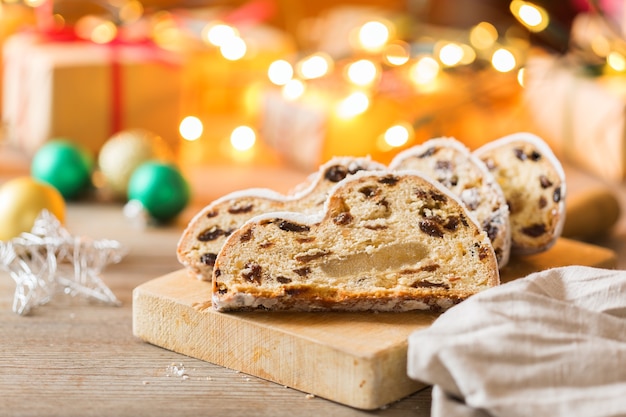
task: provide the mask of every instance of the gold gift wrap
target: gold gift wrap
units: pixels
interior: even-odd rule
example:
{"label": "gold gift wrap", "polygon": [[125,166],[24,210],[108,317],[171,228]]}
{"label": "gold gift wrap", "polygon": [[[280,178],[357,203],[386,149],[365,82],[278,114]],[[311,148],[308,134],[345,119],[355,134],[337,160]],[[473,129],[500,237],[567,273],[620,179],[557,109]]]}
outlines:
{"label": "gold gift wrap", "polygon": [[20,33],[11,37],[4,45],[3,106],[3,122],[9,140],[31,154],[47,140],[62,137],[77,141],[96,154],[104,142],[120,129],[141,128],[149,130],[161,136],[174,147],[177,143],[181,93],[181,64],[176,54],[164,51],[148,43],[115,43],[103,45],[85,41],[54,41],[35,33]]}
{"label": "gold gift wrap", "polygon": [[529,58],[526,68],[526,83],[525,96],[529,111],[538,131],[548,142],[559,157],[576,165],[603,179],[620,182],[626,178],[626,132],[625,128],[626,94],[626,80],[621,76],[610,75],[592,76],[583,72],[580,66],[574,65],[564,57],[538,56]]}

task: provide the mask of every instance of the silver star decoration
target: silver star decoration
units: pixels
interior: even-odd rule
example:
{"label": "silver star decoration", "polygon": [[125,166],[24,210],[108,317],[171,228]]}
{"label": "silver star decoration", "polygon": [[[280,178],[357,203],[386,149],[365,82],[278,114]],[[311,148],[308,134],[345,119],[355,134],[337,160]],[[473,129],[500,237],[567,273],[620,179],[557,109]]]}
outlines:
{"label": "silver star decoration", "polygon": [[0,241],[0,269],[7,270],[16,284],[13,306],[13,312],[25,316],[33,308],[47,303],[58,293],[84,297],[97,300],[109,305],[120,305],[120,302],[109,288],[101,281],[100,274],[106,265],[119,262],[127,252],[118,241],[110,240],[96,240],[84,237],[75,237],[62,227],[58,219],[47,210],[43,210],[36,220],[30,233],[25,233],[7,242]]}

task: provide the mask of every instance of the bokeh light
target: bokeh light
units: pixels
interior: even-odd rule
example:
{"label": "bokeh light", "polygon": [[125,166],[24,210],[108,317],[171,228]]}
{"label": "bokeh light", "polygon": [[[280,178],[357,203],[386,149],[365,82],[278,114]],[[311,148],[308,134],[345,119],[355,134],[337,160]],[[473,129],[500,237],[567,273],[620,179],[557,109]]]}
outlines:
{"label": "bokeh light", "polygon": [[397,41],[389,44],[384,48],[383,55],[384,59],[389,65],[396,66],[400,66],[408,62],[410,58],[410,47],[407,42],[401,41]]}
{"label": "bokeh light", "polygon": [[237,30],[231,26],[222,23],[216,22],[212,22],[205,26],[202,32],[202,36],[205,41],[215,46],[219,47],[226,43],[233,38],[239,37]]}
{"label": "bokeh light", "polygon": [[344,99],[339,102],[337,108],[337,113],[339,117],[346,119],[354,117],[365,112],[369,107],[370,101],[366,94],[362,92],[354,92]]}
{"label": "bokeh light", "polygon": [[292,78],[294,73],[293,68],[291,64],[285,60],[278,60],[271,63],[268,70],[268,78],[273,84],[281,86],[287,84]]}
{"label": "bokeh light", "polygon": [[463,48],[459,44],[453,43],[445,43],[439,50],[439,59],[444,65],[449,66],[454,66],[458,64],[462,61],[464,53]]}
{"label": "bokeh light", "polygon": [[404,124],[397,124],[387,129],[384,134],[384,140],[386,144],[392,147],[400,147],[406,144],[409,140],[412,134],[412,128]]}
{"label": "bokeh light", "polygon": [[424,56],[411,66],[410,75],[412,81],[418,85],[427,84],[431,82],[436,79],[439,73],[440,69],[439,63],[433,58],[429,56]]}
{"label": "bokeh light", "polygon": [[378,73],[378,69],[376,65],[371,61],[366,59],[362,59],[354,62],[347,66],[347,76],[350,82],[357,85],[361,86],[365,86],[373,83],[373,82],[377,77]]}
{"label": "bokeh light", "polygon": [[616,51],[613,51],[608,54],[607,59],[607,64],[614,70],[620,72],[626,70],[626,58],[620,53]]}
{"label": "bokeh light", "polygon": [[285,84],[282,89],[282,96],[287,100],[295,100],[303,95],[306,89],[306,85],[300,80],[296,79],[292,79]]}
{"label": "bokeh light", "polygon": [[366,23],[359,29],[358,36],[359,44],[363,49],[374,52],[379,51],[383,48],[388,41],[390,36],[390,30],[382,21],[371,21]]}
{"label": "bokeh light", "polygon": [[540,32],[547,28],[549,24],[549,16],[546,10],[541,7],[530,2],[519,0],[513,0],[510,4],[510,11],[527,29],[533,32]]}
{"label": "bokeh light", "polygon": [[245,42],[242,38],[238,37],[232,37],[224,40],[220,47],[220,51],[223,57],[231,61],[235,61],[240,59],[244,57],[247,51],[247,46]]}
{"label": "bokeh light", "polygon": [[252,148],[256,141],[256,133],[251,127],[243,125],[235,128],[232,132],[230,138],[230,142],[233,148],[239,151],[246,151]]}
{"label": "bokeh light", "polygon": [[481,22],[470,30],[470,37],[469,37],[471,45],[476,48],[482,50],[490,48],[494,45],[498,38],[498,32],[496,28],[491,23],[485,22]]}
{"label": "bokeh light", "polygon": [[305,79],[310,79],[321,78],[330,72],[332,65],[332,59],[324,53],[318,53],[309,56],[300,61],[297,66],[297,71],[300,76]]}
{"label": "bokeh light", "polygon": [[179,125],[179,131],[183,139],[190,141],[194,141],[200,138],[203,132],[203,125],[200,119],[194,116],[188,116],[183,119]]}
{"label": "bokeh light", "polygon": [[502,72],[510,72],[516,67],[517,63],[515,57],[512,52],[504,48],[500,48],[493,53],[491,61],[492,65],[497,71]]}

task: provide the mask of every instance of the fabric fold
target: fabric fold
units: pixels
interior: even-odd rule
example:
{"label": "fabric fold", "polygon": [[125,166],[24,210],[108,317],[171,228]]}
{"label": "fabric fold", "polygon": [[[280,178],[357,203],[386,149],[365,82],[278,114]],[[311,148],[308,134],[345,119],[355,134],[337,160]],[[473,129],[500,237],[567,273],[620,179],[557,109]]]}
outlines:
{"label": "fabric fold", "polygon": [[436,416],[613,416],[626,415],[626,272],[579,266],[570,266],[543,271],[480,293],[442,314],[429,328],[415,332],[409,337],[408,360],[408,373],[411,378],[434,385],[432,415]]}

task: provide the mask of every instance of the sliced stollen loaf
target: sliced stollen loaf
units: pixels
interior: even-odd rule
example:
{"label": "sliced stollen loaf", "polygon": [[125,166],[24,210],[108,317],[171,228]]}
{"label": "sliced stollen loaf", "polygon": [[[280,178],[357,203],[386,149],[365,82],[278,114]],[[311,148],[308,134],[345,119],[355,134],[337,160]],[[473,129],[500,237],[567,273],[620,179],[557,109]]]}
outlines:
{"label": "sliced stollen loaf", "polygon": [[416,171],[376,171],[358,173],[342,181],[331,192],[323,212],[311,215],[290,212],[268,213],[255,217],[229,236],[216,259],[213,278],[213,305],[217,310],[374,311],[444,310],[472,295],[499,283],[499,273],[495,253],[488,237],[459,199],[444,186]]}
{"label": "sliced stollen loaf", "polygon": [[187,226],[178,242],[177,253],[178,261],[201,280],[210,280],[215,259],[228,235],[241,226],[245,221],[258,214],[275,211],[290,211],[310,213],[322,210],[329,191],[341,180],[361,170],[384,170],[386,166],[364,157],[336,157],[321,165],[318,171],[310,176],[297,192],[288,195],[284,195],[269,189],[250,189],[233,192],[216,200],[197,213]]}
{"label": "sliced stollen loaf", "polygon": [[563,167],[550,148],[542,139],[532,134],[523,132],[507,136],[488,143],[475,150],[474,154],[482,160],[501,186],[509,206],[509,219],[511,227],[512,251],[520,255],[536,253],[549,249],[561,234],[565,218],[565,205],[566,185]]}
{"label": "sliced stollen loaf", "polygon": [[487,233],[494,247],[499,267],[504,267],[509,259],[511,243],[509,220],[509,211],[505,197],[500,186],[481,160],[474,156],[468,148],[456,139],[445,137],[432,139],[399,153],[390,163],[389,168],[397,170],[414,169],[424,173],[442,184],[456,194],[478,221],[481,226]]}

